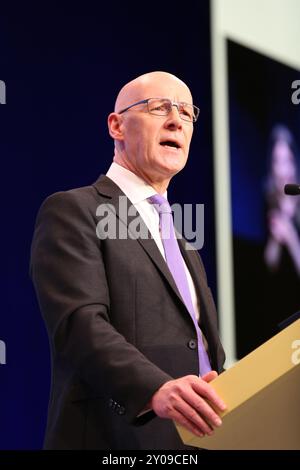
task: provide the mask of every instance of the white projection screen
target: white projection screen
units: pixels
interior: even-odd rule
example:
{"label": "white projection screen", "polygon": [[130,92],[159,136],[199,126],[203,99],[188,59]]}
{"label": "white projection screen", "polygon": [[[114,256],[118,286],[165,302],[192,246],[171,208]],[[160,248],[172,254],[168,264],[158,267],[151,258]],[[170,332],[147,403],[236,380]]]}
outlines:
{"label": "white projection screen", "polygon": [[[213,118],[216,220],[217,271],[218,291],[218,306],[221,337],[227,356],[226,366],[230,367],[237,359],[236,324],[233,254],[231,182],[230,155],[229,89],[228,76],[229,72],[228,55],[228,44],[244,48],[249,54],[253,52],[284,66],[290,70],[300,72],[300,0],[211,0],[212,61],[213,93]],[[286,92],[292,96],[291,82]],[[251,98],[251,89],[248,94]]]}

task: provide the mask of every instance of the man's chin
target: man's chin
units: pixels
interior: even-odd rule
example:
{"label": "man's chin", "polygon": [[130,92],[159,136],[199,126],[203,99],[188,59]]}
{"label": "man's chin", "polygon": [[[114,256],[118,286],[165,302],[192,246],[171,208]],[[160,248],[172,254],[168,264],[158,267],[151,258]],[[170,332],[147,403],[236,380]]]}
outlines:
{"label": "man's chin", "polygon": [[185,166],[187,161],[186,159],[182,160],[184,159],[177,161],[174,165],[174,162],[168,166],[168,171],[169,169],[170,173],[174,175],[180,172]]}
{"label": "man's chin", "polygon": [[176,174],[182,170],[185,166],[187,161],[186,157],[182,155],[175,156],[173,155],[167,158],[165,157],[162,161],[162,168],[163,168],[165,172],[169,172],[172,176],[172,174]]}
{"label": "man's chin", "polygon": [[170,179],[177,174],[184,168],[185,164],[185,163],[181,165],[171,166],[164,167],[161,172],[164,175],[168,178]]}

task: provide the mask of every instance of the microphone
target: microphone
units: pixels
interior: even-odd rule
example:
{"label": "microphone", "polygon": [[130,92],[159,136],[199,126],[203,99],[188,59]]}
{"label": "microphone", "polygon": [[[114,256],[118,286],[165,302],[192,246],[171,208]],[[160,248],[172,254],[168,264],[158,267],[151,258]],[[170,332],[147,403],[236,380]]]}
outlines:
{"label": "microphone", "polygon": [[284,187],[284,193],[287,195],[299,195],[300,193],[300,185],[294,184],[286,184]]}

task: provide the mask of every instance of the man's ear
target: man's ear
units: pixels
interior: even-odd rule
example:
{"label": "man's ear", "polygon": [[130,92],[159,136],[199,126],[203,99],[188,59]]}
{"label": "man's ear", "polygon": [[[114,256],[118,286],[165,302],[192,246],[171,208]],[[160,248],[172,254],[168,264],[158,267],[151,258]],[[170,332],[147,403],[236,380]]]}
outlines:
{"label": "man's ear", "polygon": [[121,115],[114,112],[109,114],[108,119],[108,127],[110,136],[115,140],[119,140],[120,141],[124,140],[123,131],[123,120]]}

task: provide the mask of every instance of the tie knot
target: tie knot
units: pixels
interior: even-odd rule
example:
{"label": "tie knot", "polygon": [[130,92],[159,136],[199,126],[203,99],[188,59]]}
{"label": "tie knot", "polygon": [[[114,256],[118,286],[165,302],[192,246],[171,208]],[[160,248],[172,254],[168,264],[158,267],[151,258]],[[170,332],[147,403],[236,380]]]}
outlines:
{"label": "tie knot", "polygon": [[166,213],[171,213],[172,211],[170,206],[168,202],[163,196],[159,194],[156,194],[148,199],[152,203],[159,214]]}

